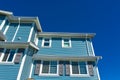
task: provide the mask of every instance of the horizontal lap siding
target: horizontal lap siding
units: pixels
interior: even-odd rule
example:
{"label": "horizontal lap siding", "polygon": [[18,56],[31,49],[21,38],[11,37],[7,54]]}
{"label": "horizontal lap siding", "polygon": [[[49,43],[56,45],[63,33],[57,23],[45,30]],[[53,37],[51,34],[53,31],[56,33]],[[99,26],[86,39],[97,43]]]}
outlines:
{"label": "horizontal lap siding", "polygon": [[7,20],[2,28],[2,30],[0,31],[4,32],[6,28],[9,23],[8,20]]}
{"label": "horizontal lap siding", "polygon": [[36,31],[35,28],[32,33],[31,42],[33,42],[34,44],[34,40]]}
{"label": "horizontal lap siding", "polygon": [[91,56],[93,56],[92,45],[91,46],[91,41],[88,39],[87,41],[89,54]]}
{"label": "horizontal lap siding", "polygon": [[16,80],[18,73],[20,65],[21,64],[16,64],[14,65],[0,65],[0,80]]}
{"label": "horizontal lap siding", "polygon": [[69,56],[67,55],[72,56],[88,56],[86,45],[86,43],[84,39],[76,39],[72,38],[71,40],[72,44],[72,48],[62,48],[62,39],[60,38],[52,38],[52,44],[51,48],[45,48],[41,47],[42,39],[43,38],[39,38],[38,46],[40,49],[38,52],[38,54],[50,55],[65,56]]}
{"label": "horizontal lap siding", "polygon": [[[23,42],[27,42],[30,32],[32,25],[33,24],[27,23],[23,23],[25,24],[20,24],[20,26],[17,33],[14,41]],[[21,39],[18,39],[19,38]]]}
{"label": "horizontal lap siding", "polygon": [[5,16],[0,15],[0,26],[5,18]]}
{"label": "horizontal lap siding", "polygon": [[6,35],[7,41],[12,41],[13,38],[15,34],[16,30],[18,26],[18,24],[16,23],[11,23],[9,26],[9,27],[5,35]]}
{"label": "horizontal lap siding", "polygon": [[33,65],[32,78],[34,78],[36,80],[98,80],[96,67],[93,68],[94,72],[94,76],[86,77],[74,77],[66,76],[63,74],[65,76],[54,76],[56,77],[52,76],[51,77],[49,76],[44,76],[34,75],[35,64]]}
{"label": "horizontal lap siding", "polygon": [[22,72],[21,79],[19,80],[25,80],[29,77],[31,65],[32,61],[32,57],[27,55],[26,59],[25,60],[24,66]]}

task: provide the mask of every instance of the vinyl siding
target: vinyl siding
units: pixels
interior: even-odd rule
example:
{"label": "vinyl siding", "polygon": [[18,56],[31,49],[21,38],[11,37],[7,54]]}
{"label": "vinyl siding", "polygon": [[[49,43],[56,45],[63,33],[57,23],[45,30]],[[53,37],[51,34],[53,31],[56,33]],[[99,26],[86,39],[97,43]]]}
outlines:
{"label": "vinyl siding", "polygon": [[16,64],[14,65],[0,65],[0,80],[16,80],[18,73],[20,65],[21,64]]}
{"label": "vinyl siding", "polygon": [[12,41],[13,38],[15,34],[16,30],[18,26],[18,24],[16,23],[11,23],[9,26],[9,27],[5,35],[6,35],[7,41]]}
{"label": "vinyl siding", "polygon": [[36,30],[35,27],[32,33],[31,42],[35,43],[34,42],[35,35],[36,31]]}
{"label": "vinyl siding", "polygon": [[[17,33],[14,41],[17,42],[15,41],[20,42],[27,42],[30,32],[32,25],[32,23],[21,23]],[[21,39],[18,39],[19,38]]]}
{"label": "vinyl siding", "polygon": [[0,26],[5,18],[5,16],[1,15],[0,16]]}
{"label": "vinyl siding", "polygon": [[22,72],[22,74],[20,80],[25,80],[29,77],[30,71],[32,60],[32,56],[28,56],[27,54],[24,65]]}
{"label": "vinyl siding", "polygon": [[98,80],[97,71],[95,65],[93,69],[94,71],[94,76],[84,77],[75,77],[65,76],[65,74],[62,75],[64,76],[44,76],[34,75],[35,64],[33,65],[32,78],[34,78],[36,80]]}
{"label": "vinyl siding", "polygon": [[92,45],[91,44],[91,40],[89,38],[87,41],[89,54],[91,56],[93,56]]}
{"label": "vinyl siding", "polygon": [[72,56],[88,56],[87,48],[85,39],[73,38],[71,40],[72,47],[70,48],[62,48],[62,38],[52,38],[52,43],[50,48],[45,48],[41,47],[42,42],[42,38],[39,38],[38,46],[40,49],[37,54],[42,55],[50,55],[65,56],[69,56],[67,55]]}
{"label": "vinyl siding", "polygon": [[7,21],[9,20],[7,20],[1,30],[3,32],[4,32],[9,22]]}

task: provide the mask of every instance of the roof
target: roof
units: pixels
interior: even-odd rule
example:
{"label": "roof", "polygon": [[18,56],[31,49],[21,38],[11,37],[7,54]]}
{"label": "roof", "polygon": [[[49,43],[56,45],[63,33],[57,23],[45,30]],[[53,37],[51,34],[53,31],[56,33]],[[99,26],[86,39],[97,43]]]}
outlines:
{"label": "roof", "polygon": [[5,15],[7,16],[9,21],[12,22],[27,22],[27,23],[31,22],[35,22],[38,32],[42,32],[42,30],[39,19],[37,18],[39,17],[24,17],[20,16],[22,17],[18,16],[14,16],[12,12],[11,12],[0,10],[0,14]]}
{"label": "roof", "polygon": [[93,38],[95,35],[95,33],[72,33],[58,32],[41,32],[43,33],[38,33],[38,36],[43,37],[72,37],[85,38]]}

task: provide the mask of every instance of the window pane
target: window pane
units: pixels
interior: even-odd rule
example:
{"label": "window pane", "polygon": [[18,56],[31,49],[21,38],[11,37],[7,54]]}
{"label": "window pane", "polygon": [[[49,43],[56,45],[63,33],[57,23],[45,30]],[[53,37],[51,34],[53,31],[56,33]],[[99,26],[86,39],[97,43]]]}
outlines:
{"label": "window pane", "polygon": [[51,61],[50,68],[50,73],[56,74],[57,72],[57,61]]}
{"label": "window pane", "polygon": [[4,50],[4,48],[0,48],[0,52],[1,54]]}
{"label": "window pane", "polygon": [[43,61],[42,73],[49,73],[49,61]]}
{"label": "window pane", "polygon": [[4,56],[2,61],[6,61],[8,57],[10,49],[7,49]]}
{"label": "window pane", "polygon": [[64,43],[64,47],[69,47],[70,46],[69,43]]}
{"label": "window pane", "polygon": [[69,39],[64,39],[64,42],[69,42]]}
{"label": "window pane", "polygon": [[49,42],[45,42],[44,45],[45,46],[49,46]]}
{"label": "window pane", "polygon": [[72,74],[79,74],[78,63],[79,62],[72,62]]}
{"label": "window pane", "polygon": [[80,68],[80,74],[87,74],[86,65],[86,63],[84,62],[79,62]]}
{"label": "window pane", "polygon": [[15,49],[13,49],[12,51],[11,49],[10,55],[8,59],[8,61],[12,61],[13,58],[15,53]]}
{"label": "window pane", "polygon": [[24,53],[25,48],[24,50],[24,48],[19,48],[17,52],[18,53]]}

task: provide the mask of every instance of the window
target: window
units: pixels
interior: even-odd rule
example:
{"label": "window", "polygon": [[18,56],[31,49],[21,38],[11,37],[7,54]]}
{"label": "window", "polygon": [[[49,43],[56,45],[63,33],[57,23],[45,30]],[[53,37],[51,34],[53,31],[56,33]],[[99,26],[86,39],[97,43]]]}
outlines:
{"label": "window", "polygon": [[71,62],[71,75],[77,76],[79,75],[83,76],[81,75],[88,75],[88,68],[86,64],[86,62]]}
{"label": "window", "polygon": [[42,47],[51,47],[51,39],[49,38],[43,38],[42,43]]}
{"label": "window", "polygon": [[0,48],[0,58],[2,54],[4,52],[4,48]]}
{"label": "window", "polygon": [[5,62],[12,62],[15,52],[15,49],[11,49],[10,51],[10,49],[6,49],[6,50],[3,57],[2,61]]}
{"label": "window", "polygon": [[62,39],[62,47],[65,48],[70,48],[71,46],[71,40],[69,39]]}
{"label": "window", "polygon": [[[15,64],[13,63],[18,64],[19,63],[21,59],[24,52],[24,49],[22,48],[18,49],[4,49],[0,50],[0,54],[1,52],[0,56],[1,54],[0,63],[1,64],[7,64],[5,63],[11,64]],[[2,52],[4,53],[1,53]]]}
{"label": "window", "polygon": [[40,75],[57,75],[58,73],[58,68],[57,63],[58,65],[57,61],[43,61],[42,63],[41,72],[40,70]]}

